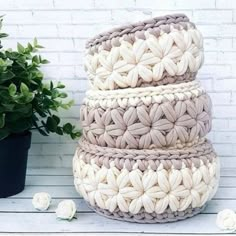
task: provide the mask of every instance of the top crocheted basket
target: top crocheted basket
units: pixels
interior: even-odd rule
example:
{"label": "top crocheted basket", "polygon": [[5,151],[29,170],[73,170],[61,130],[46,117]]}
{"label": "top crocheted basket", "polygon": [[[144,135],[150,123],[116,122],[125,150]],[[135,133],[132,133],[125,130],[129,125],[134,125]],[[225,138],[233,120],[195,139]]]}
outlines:
{"label": "top crocheted basket", "polygon": [[132,87],[137,87],[152,86],[184,82],[194,80],[197,72],[203,62],[203,40],[200,32],[198,31],[193,23],[189,21],[188,17],[183,14],[176,14],[163,16],[113,29],[104,33],[98,35],[87,42],[86,49],[85,70],[87,71],[89,79],[93,88],[101,90],[109,90]]}

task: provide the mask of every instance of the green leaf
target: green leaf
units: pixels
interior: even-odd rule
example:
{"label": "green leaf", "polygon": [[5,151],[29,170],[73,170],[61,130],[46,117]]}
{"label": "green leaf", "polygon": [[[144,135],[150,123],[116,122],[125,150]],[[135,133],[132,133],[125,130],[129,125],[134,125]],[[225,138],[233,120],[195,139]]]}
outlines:
{"label": "green leaf", "polygon": [[46,122],[46,126],[48,129],[48,130],[52,132],[56,132],[57,128],[57,124],[56,119],[55,121],[52,117],[48,117]]}
{"label": "green leaf", "polygon": [[58,90],[59,89],[61,89],[65,88],[65,85],[64,85],[59,82],[57,85]]}
{"label": "green leaf", "polygon": [[70,134],[72,132],[73,128],[73,126],[69,123],[65,123],[67,124],[63,125],[63,131],[68,134]]}
{"label": "green leaf", "polygon": [[39,58],[37,55],[33,56],[32,61],[33,62],[35,62],[37,64],[41,63],[40,62]]}
{"label": "green leaf", "polygon": [[52,115],[52,118],[56,121],[57,125],[60,123],[60,118],[58,116],[54,115]]}
{"label": "green leaf", "polygon": [[8,34],[4,33],[0,33],[0,38],[8,37]]}
{"label": "green leaf", "polygon": [[17,49],[20,54],[23,54],[25,50],[25,48],[19,43],[17,43]]}
{"label": "green leaf", "polygon": [[27,95],[29,93],[29,89],[27,85],[25,83],[21,83],[20,88],[21,93],[25,95]]}
{"label": "green leaf", "polygon": [[68,95],[65,93],[60,93],[58,97],[62,98],[66,98]]}
{"label": "green leaf", "polygon": [[72,139],[75,139],[80,137],[81,136],[81,132],[79,131],[75,132],[70,134],[70,135]]}
{"label": "green leaf", "polygon": [[1,114],[0,115],[0,129],[4,127],[5,125],[5,114],[3,113]]}
{"label": "green leaf", "polygon": [[40,128],[37,128],[37,129],[41,135],[46,136],[48,136],[48,133],[44,130]]}
{"label": "green leaf", "polygon": [[63,135],[63,129],[60,127],[58,127],[56,131],[57,134],[59,135]]}
{"label": "green leaf", "polygon": [[42,64],[47,64],[51,62],[45,59],[44,59],[42,60],[41,61]]}
{"label": "green leaf", "polygon": [[45,48],[43,46],[39,45],[38,45],[34,47],[40,49]]}
{"label": "green leaf", "polygon": [[5,82],[10,80],[15,77],[14,73],[10,71],[5,71],[7,72],[0,73],[0,84],[6,83]]}
{"label": "green leaf", "polygon": [[9,87],[8,88],[8,89],[10,96],[14,96],[16,93],[17,89],[15,85],[16,84],[11,83]]}
{"label": "green leaf", "polygon": [[52,95],[51,91],[46,88],[43,88],[43,91],[42,91],[44,95],[51,96]]}
{"label": "green leaf", "polygon": [[33,50],[33,46],[29,43],[28,42],[27,47],[31,53]]}
{"label": "green leaf", "polygon": [[50,90],[54,90],[53,89],[54,86],[52,81],[50,81]]}
{"label": "green leaf", "polygon": [[33,118],[34,117],[33,125],[36,127],[40,134],[44,136],[48,136],[48,132],[47,134],[46,130],[42,129],[44,128],[39,127],[39,126],[36,120],[38,120],[38,119],[34,114]]}
{"label": "green leaf", "polygon": [[34,47],[37,46],[38,43],[37,38],[34,38],[33,43]]}

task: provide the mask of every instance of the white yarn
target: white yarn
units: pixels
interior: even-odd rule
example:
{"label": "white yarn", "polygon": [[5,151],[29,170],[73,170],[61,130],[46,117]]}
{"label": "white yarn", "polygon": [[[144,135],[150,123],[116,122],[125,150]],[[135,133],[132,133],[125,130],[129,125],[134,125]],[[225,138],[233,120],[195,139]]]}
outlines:
{"label": "white yarn", "polygon": [[101,107],[105,109],[108,107],[117,108],[115,107],[120,107],[124,108],[128,106],[136,106],[143,102],[147,107],[151,104],[156,103],[160,104],[164,101],[172,101],[176,100],[181,101],[192,98],[197,97],[205,93],[205,90],[201,87],[199,82],[195,81],[190,82],[170,85],[166,86],[167,85],[153,87],[137,88],[132,88],[112,90],[107,91],[91,90],[87,91],[86,96],[84,100],[84,104],[88,105],[90,107]]}
{"label": "white yarn", "polygon": [[96,205],[103,209],[113,212],[117,207],[123,212],[129,212],[136,215],[143,207],[147,213],[154,213],[161,214],[169,207],[173,212],[178,211],[183,211],[190,207],[194,208],[203,206],[211,197],[217,187],[218,177],[217,169],[218,161],[216,158],[212,163],[208,161],[205,165],[202,160],[199,168],[193,167],[187,168],[183,162],[182,167],[179,171],[173,167],[169,170],[164,169],[162,164],[158,167],[157,172],[148,167],[143,173],[134,165],[133,170],[129,172],[126,168],[119,170],[114,166],[108,169],[105,166],[99,167],[92,160],[91,164],[87,164],[80,158],[75,155],[73,162],[76,189],[92,206]]}
{"label": "white yarn", "polygon": [[85,68],[92,85],[95,89],[106,90],[111,90],[118,88],[136,87],[140,78],[141,78],[143,82],[159,81],[162,77],[164,72],[166,72],[171,76],[175,76],[182,75],[188,71],[193,73],[198,71],[203,62],[203,41],[200,32],[196,29],[192,28],[179,30],[172,28],[171,33],[162,33],[158,38],[148,32],[145,32],[146,40],[136,38],[134,43],[132,44],[122,38],[120,40],[120,46],[116,47],[112,47],[110,51],[104,50],[101,46],[98,50],[98,52],[92,55],[89,50],[87,53],[85,63]]}

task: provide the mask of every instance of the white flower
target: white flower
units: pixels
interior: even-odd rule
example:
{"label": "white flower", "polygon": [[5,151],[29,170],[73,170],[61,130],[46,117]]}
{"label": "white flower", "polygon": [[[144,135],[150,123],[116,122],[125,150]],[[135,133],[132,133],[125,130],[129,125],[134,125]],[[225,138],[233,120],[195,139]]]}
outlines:
{"label": "white flower", "polygon": [[40,192],[35,194],[32,200],[32,203],[35,209],[42,211],[47,210],[49,206],[51,201],[51,197],[48,193],[44,192]]}
{"label": "white flower", "polygon": [[218,213],[216,223],[219,228],[225,230],[236,230],[236,215],[233,210],[228,209],[224,209]]}
{"label": "white flower", "polygon": [[73,220],[71,219],[75,217],[76,210],[76,206],[74,202],[75,201],[69,200],[65,200],[61,201],[58,205],[58,206],[56,210],[56,214],[58,218],[68,220]]}

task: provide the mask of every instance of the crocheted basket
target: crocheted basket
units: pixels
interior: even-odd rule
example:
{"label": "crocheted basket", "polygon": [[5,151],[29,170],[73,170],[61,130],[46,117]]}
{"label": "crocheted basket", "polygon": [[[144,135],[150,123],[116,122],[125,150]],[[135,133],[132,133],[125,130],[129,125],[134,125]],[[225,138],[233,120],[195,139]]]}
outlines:
{"label": "crocheted basket", "polygon": [[211,128],[211,101],[209,97],[196,81],[174,85],[119,90],[103,91],[89,91],[81,108],[81,113],[80,118],[84,136],[90,143],[102,146],[121,148],[136,148],[136,149],[161,147],[178,148],[195,144],[209,132]]}
{"label": "crocheted basket", "polygon": [[219,163],[210,143],[205,140],[198,144],[189,148],[177,149],[170,151],[156,149],[150,150],[134,150],[126,149],[106,148],[91,144],[83,140],[81,140],[73,160],[74,174],[75,178],[74,182],[77,190],[93,209],[102,214],[111,218],[135,222],[146,223],[164,222],[180,220],[194,215],[203,210],[207,201],[210,200],[215,193],[218,185],[219,171]]}
{"label": "crocheted basket", "polygon": [[185,15],[179,14],[155,18],[146,21],[133,24],[118,28],[112,30],[98,35],[87,43],[87,48],[85,64],[85,69],[87,72],[89,80],[94,88],[104,90],[111,90],[119,88],[135,87],[176,83],[190,81],[194,79],[198,70],[201,66],[203,62],[203,42],[201,34]]}
{"label": "crocheted basket", "polygon": [[219,162],[211,144],[205,137],[211,131],[211,101],[205,90],[194,79],[203,62],[203,42],[201,34],[185,15],[180,14],[154,18],[141,22],[117,28],[98,35],[87,42],[85,67],[92,89],[87,92],[80,111],[80,117],[83,130],[83,137],[80,141],[73,160],[74,183],[77,190],[86,201],[90,207],[100,214],[115,219],[142,223],[169,222],[184,219],[192,216],[202,211],[207,203],[214,195],[217,189],[219,176]]}

